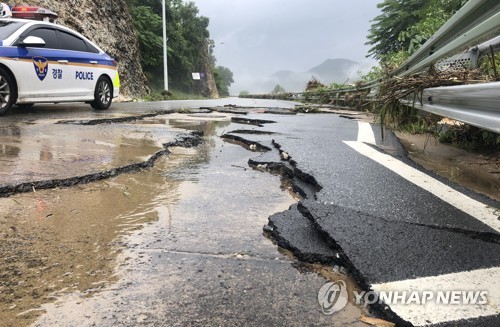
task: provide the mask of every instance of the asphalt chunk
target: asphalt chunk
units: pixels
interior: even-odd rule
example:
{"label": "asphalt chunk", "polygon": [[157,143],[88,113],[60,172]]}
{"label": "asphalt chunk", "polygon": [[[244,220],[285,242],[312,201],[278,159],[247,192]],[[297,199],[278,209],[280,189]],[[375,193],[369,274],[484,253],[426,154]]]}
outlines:
{"label": "asphalt chunk", "polygon": [[[391,220],[373,216],[362,212],[334,205],[328,205],[308,201],[300,204],[299,210],[309,218],[313,224],[333,248],[341,251],[341,260],[358,282],[367,289],[373,284],[445,274],[463,271],[495,267],[500,265],[500,245],[470,237],[462,233],[412,224],[407,222]],[[395,269],[395,263],[406,268],[404,269]]]}
{"label": "asphalt chunk", "polygon": [[234,123],[242,124],[251,125],[262,127],[266,124],[276,123],[276,121],[268,120],[254,119],[243,117],[232,117],[231,120]]}
{"label": "asphalt chunk", "polygon": [[305,262],[314,263],[333,264],[336,259],[337,252],[333,251],[314,228],[311,222],[298,211],[297,204],[293,204],[287,211],[275,214],[269,217],[269,227],[264,230],[270,230],[271,234],[277,242],[280,247],[290,250],[296,255],[298,259]]}
{"label": "asphalt chunk", "polygon": [[254,130],[238,129],[240,130],[235,130],[230,132],[230,133],[235,134],[246,134],[263,135],[270,135],[275,134],[275,132],[267,131]]}
{"label": "asphalt chunk", "polygon": [[255,148],[254,150],[258,151],[263,152],[271,151],[271,148],[268,147],[259,143],[260,142],[256,142],[234,135],[229,134],[225,134],[221,136],[222,139],[234,141],[242,144],[251,149]]}

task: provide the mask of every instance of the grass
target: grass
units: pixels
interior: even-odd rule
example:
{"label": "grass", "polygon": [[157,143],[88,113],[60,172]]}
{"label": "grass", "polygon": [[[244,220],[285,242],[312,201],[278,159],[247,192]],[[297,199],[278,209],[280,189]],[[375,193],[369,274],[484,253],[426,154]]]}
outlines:
{"label": "grass", "polygon": [[481,151],[492,152],[496,152],[500,151],[500,135],[492,132],[468,125],[461,125],[457,126],[451,126],[445,131],[439,134],[439,141],[442,143],[451,144],[459,148],[472,152]]}

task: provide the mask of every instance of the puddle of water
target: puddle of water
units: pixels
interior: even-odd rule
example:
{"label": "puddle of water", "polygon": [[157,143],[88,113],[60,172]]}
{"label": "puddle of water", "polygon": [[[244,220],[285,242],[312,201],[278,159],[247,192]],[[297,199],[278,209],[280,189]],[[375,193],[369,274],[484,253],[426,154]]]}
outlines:
{"label": "puddle of water", "polygon": [[0,127],[0,185],[23,183],[44,180],[59,179],[85,175],[147,160],[150,156],[163,149],[162,144],[173,140],[179,132],[172,129],[155,130],[151,128],[126,125],[96,126],[57,125],[50,123],[26,126]]}
{"label": "puddle of water", "polygon": [[495,200],[500,201],[500,154],[492,155],[480,155],[472,153],[447,145],[439,143],[436,139],[423,135],[411,135],[399,133],[396,135],[400,138],[403,145],[409,152],[411,159],[424,167],[465,187],[486,195]]}
{"label": "puddle of water", "polygon": [[[80,188],[39,192],[14,196],[6,199],[0,199],[0,232],[2,236],[2,245],[0,249],[0,264],[2,268],[0,286],[0,303],[1,321],[7,325],[15,326],[26,323],[39,313],[35,308],[41,303],[52,300],[62,292],[86,291],[101,288],[113,279],[113,268],[111,264],[116,254],[115,244],[126,231],[141,227],[144,222],[154,219],[155,215],[140,210],[151,197],[160,192],[158,188],[167,186],[163,181],[144,180],[145,174],[134,174]],[[142,212],[139,218],[134,217],[133,213],[138,210]]]}
{"label": "puddle of water", "polygon": [[164,172],[184,163],[185,158],[192,156],[181,154],[168,159],[162,159],[161,168],[155,168],[143,173],[122,175],[112,179],[80,187],[24,194],[0,199],[0,233],[3,239],[0,249],[0,265],[2,269],[0,285],[0,304],[1,320],[8,325],[17,326],[30,322],[41,312],[34,310],[39,305],[53,300],[62,294],[75,292],[92,293],[115,281],[114,265],[117,253],[122,249],[123,236],[141,228],[147,223],[157,220],[159,215],[155,209],[158,194],[162,195],[163,203],[174,204],[178,196],[178,190],[181,180],[162,178]]}

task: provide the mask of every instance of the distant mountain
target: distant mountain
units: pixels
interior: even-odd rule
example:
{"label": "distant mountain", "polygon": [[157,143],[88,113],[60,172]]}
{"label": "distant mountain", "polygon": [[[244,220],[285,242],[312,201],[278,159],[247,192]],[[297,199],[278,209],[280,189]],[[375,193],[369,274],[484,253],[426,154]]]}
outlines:
{"label": "distant mountain", "polygon": [[289,70],[279,71],[270,76],[275,84],[280,84],[286,91],[293,92],[299,92],[304,90],[308,81],[312,79],[313,76],[318,80],[325,84],[330,84],[334,82],[339,83],[343,83],[351,79],[357,79],[357,72],[360,66],[357,62],[347,59],[328,59],[319,65],[312,68],[306,72],[294,72]]}
{"label": "distant mountain", "polygon": [[311,78],[311,73],[307,72],[303,72],[303,73],[286,70],[287,71],[278,71],[272,75],[273,83],[275,79],[276,80],[275,84],[280,84],[286,91],[291,92],[299,92],[304,90],[307,83]]}
{"label": "distant mountain", "polygon": [[352,75],[357,73],[357,69],[360,65],[356,62],[348,59],[328,59],[321,64],[309,70],[309,72],[313,74],[317,77],[324,83],[330,84],[334,82],[341,83],[345,82]]}

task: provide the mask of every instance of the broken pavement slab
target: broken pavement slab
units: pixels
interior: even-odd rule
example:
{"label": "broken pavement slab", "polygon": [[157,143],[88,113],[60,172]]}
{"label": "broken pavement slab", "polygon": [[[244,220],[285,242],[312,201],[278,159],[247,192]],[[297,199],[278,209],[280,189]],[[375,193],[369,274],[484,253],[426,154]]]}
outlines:
{"label": "broken pavement slab", "polygon": [[[452,230],[430,228],[401,221],[396,221],[373,216],[354,210],[333,205],[326,205],[309,202],[306,204],[302,203],[299,208],[327,240],[332,247],[342,251],[341,259],[344,263],[355,275],[356,280],[367,289],[373,284],[453,273],[465,270],[473,270],[500,266],[500,251],[500,243],[481,240]],[[406,268],[396,269],[395,263]]]}
{"label": "broken pavement slab", "polygon": [[275,107],[250,107],[246,106],[228,105],[223,106],[219,106],[208,108],[217,112],[226,113],[246,115],[252,113],[264,113],[268,114],[287,115],[296,115],[294,109]]}
{"label": "broken pavement slab", "polygon": [[287,211],[275,214],[269,217],[269,230],[274,239],[278,242],[278,245],[293,252],[297,257],[301,261],[312,263],[316,263],[333,264],[337,259],[338,253],[331,248],[322,238],[322,237],[309,220],[297,210],[297,204],[293,204]]}
{"label": "broken pavement slab", "polygon": [[273,124],[277,122],[273,120],[267,120],[251,118],[243,117],[232,117],[231,120],[234,123],[249,125],[253,125],[255,126],[262,127],[266,124]]}
{"label": "broken pavement slab", "polygon": [[[455,273],[460,274],[470,270],[479,271],[500,266],[498,235],[495,229],[426,189],[415,184],[383,166],[369,156],[360,155],[343,141],[357,140],[358,122],[327,115],[301,116],[302,124],[291,124],[286,117],[277,119],[277,124],[267,125],[265,129],[276,133],[272,137],[282,150],[288,152],[294,159],[297,169],[313,177],[322,188],[299,205],[301,210],[310,220],[315,228],[329,243],[332,250],[340,252],[340,259],[367,292],[372,286],[427,277],[443,276]],[[450,195],[457,191],[483,204],[484,208],[497,207],[498,203],[441,179],[407,159],[403,151],[396,151],[391,160],[400,161],[419,172],[450,186]],[[395,313],[384,306],[375,305],[371,307],[380,315],[402,324],[415,320],[396,307]],[[277,241],[290,249],[298,250],[301,244],[294,244],[294,235],[282,234],[277,236],[289,239]],[[371,126],[375,140],[380,140],[380,129]],[[499,317],[478,318],[473,315],[462,319],[483,319],[495,321]],[[298,219],[294,218],[287,220],[283,219],[280,223],[293,225]],[[429,316],[429,323],[442,321]],[[432,290],[440,290],[436,284],[428,287]],[[485,276],[485,285],[492,285]],[[383,151],[372,146],[378,153]],[[332,130],[336,137],[332,139]],[[259,162],[257,157],[253,161]]]}
{"label": "broken pavement slab", "polygon": [[245,138],[234,135],[230,134],[224,134],[220,137],[223,139],[232,141],[237,142],[243,144],[249,148],[250,150],[255,151],[264,152],[271,151],[271,148],[267,146],[261,144],[261,143],[249,140]]}

